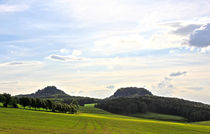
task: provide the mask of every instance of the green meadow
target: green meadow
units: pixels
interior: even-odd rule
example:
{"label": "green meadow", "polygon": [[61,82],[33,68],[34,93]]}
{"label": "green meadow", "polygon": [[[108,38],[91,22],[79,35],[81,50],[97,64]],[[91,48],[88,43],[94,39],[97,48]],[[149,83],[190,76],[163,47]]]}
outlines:
{"label": "green meadow", "polygon": [[194,123],[183,123],[164,121],[132,117],[112,114],[104,111],[100,109],[94,108],[94,104],[91,105],[85,105],[85,107],[80,107],[80,111],[76,114],[70,114],[56,113],[41,111],[26,110],[22,109],[8,108],[0,108],[0,134],[210,134],[210,123],[206,122]]}

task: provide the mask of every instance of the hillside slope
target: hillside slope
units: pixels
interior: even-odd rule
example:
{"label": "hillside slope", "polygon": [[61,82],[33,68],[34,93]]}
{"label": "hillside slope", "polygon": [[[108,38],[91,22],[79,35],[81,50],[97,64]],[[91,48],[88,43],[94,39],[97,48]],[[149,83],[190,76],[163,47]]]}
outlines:
{"label": "hillside slope", "polygon": [[109,114],[111,113],[103,114],[93,114],[95,113],[90,114],[86,113],[74,114],[75,115],[68,114],[54,113],[33,111],[20,109],[6,108],[0,108],[0,115],[1,119],[0,124],[0,133],[3,134],[38,134],[36,133],[43,134],[77,134],[144,134],[148,133],[153,134],[169,134],[167,133],[174,134],[209,134],[210,130],[210,126],[190,124],[168,122],[151,120],[142,119],[124,116]]}
{"label": "hillside slope", "polygon": [[202,121],[209,121],[210,119],[210,105],[205,104],[197,102],[190,101],[177,98],[165,97],[153,96],[148,96],[127,97],[108,98],[103,100],[98,103],[97,103],[96,107],[107,111],[113,113],[127,115],[141,113],[145,113],[149,112],[156,113],[164,114],[181,116],[185,118],[189,121],[191,122]]}

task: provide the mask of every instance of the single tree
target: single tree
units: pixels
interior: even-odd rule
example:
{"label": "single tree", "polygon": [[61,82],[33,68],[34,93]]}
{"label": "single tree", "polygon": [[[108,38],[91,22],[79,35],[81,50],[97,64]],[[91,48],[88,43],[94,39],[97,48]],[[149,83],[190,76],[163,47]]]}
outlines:
{"label": "single tree", "polygon": [[30,106],[30,99],[26,97],[23,97],[19,99],[20,103],[24,108],[24,110],[26,106]]}
{"label": "single tree", "polygon": [[3,95],[5,99],[5,101],[3,103],[4,107],[8,107],[8,105],[11,100],[11,95],[6,93],[3,94]]}

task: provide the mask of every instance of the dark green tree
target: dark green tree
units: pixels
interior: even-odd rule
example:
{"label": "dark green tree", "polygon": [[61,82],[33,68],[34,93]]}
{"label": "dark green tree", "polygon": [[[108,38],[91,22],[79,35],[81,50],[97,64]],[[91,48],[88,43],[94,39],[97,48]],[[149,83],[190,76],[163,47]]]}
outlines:
{"label": "dark green tree", "polygon": [[31,101],[30,106],[31,107],[35,108],[36,111],[36,100],[34,98],[30,98],[30,103]]}
{"label": "dark green tree", "polygon": [[36,103],[35,108],[41,108],[42,104],[41,105],[41,100],[38,98],[35,99]]}
{"label": "dark green tree", "polygon": [[0,102],[4,103],[6,99],[4,96],[5,95],[0,94]]}
{"label": "dark green tree", "polygon": [[4,107],[8,107],[8,105],[11,100],[11,95],[6,93],[3,94],[3,95],[5,99],[3,103]]}
{"label": "dark green tree", "polygon": [[18,104],[17,106],[18,102],[18,98],[16,97],[12,97],[9,103],[11,105],[12,105],[13,108],[18,108]]}
{"label": "dark green tree", "polygon": [[27,97],[23,97],[19,99],[19,103],[24,107],[24,110],[26,106],[30,106],[31,103],[29,98]]}
{"label": "dark green tree", "polygon": [[52,109],[52,105],[53,105],[51,100],[46,100],[46,106],[48,109]]}

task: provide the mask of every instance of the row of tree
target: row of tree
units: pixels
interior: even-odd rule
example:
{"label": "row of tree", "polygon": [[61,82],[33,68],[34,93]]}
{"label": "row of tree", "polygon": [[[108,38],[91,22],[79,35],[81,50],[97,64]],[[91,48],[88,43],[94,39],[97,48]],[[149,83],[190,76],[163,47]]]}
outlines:
{"label": "row of tree", "polygon": [[160,113],[165,114],[176,115],[184,117],[190,121],[203,121],[210,120],[210,105],[207,105],[202,103],[194,102],[176,98],[161,97],[155,96],[140,96],[142,97],[138,97],[128,98],[124,97],[113,99],[106,99],[98,103],[96,106],[97,107],[113,113],[121,114],[125,114],[144,113],[149,112]]}
{"label": "row of tree", "polygon": [[72,102],[74,100],[76,100],[80,106],[84,106],[86,104],[96,103],[100,101],[100,99],[91,98],[87,97],[80,97],[72,96],[68,98],[65,98],[61,101],[68,104]]}
{"label": "row of tree", "polygon": [[2,102],[4,107],[8,107],[8,105],[9,105],[15,108],[18,108],[18,104],[22,105],[24,108],[25,109],[27,107],[31,108],[35,108],[35,111],[38,107],[38,109],[42,108],[47,110],[51,110],[53,112],[73,113],[76,113],[79,108],[78,105],[77,101],[73,100],[68,104],[55,102],[51,100],[47,99],[48,100],[36,98],[22,97],[21,98],[13,97],[9,94],[3,93],[5,94],[0,94],[0,102]]}

